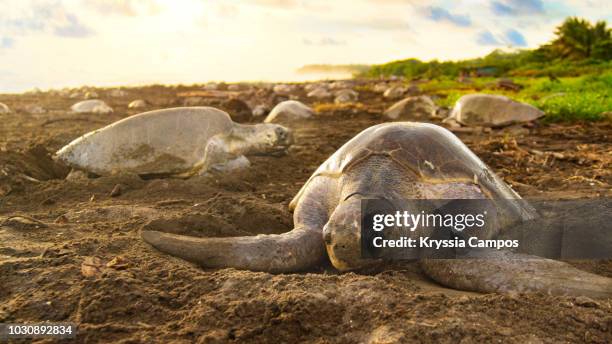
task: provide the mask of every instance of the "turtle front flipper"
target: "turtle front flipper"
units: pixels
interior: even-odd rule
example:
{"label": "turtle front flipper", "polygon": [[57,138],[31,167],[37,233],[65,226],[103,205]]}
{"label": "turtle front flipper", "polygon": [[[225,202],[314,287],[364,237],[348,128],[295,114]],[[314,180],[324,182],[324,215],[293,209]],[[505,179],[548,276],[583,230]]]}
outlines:
{"label": "turtle front flipper", "polygon": [[238,150],[232,150],[230,136],[224,133],[211,137],[206,146],[203,159],[195,166],[194,170],[203,175],[211,171],[225,172],[242,168],[249,167],[251,162]]}
{"label": "turtle front flipper", "polygon": [[141,235],[145,241],[161,251],[198,264],[203,267],[212,268],[232,268],[256,271],[262,271],[278,273],[305,270],[323,261],[325,256],[325,250],[320,230],[303,229],[299,228],[283,234],[250,236],[244,237],[209,238],[200,238],[155,231],[143,231]]}
{"label": "turtle front flipper", "polygon": [[492,250],[478,251],[478,257],[467,259],[425,259],[421,261],[421,266],[427,275],[439,283],[452,288],[469,291],[486,292],[496,292],[508,294],[530,292],[539,292],[552,295],[565,296],[586,296],[594,298],[612,298],[612,279],[590,273],[577,269],[566,263],[524,254],[519,254],[508,251]]}

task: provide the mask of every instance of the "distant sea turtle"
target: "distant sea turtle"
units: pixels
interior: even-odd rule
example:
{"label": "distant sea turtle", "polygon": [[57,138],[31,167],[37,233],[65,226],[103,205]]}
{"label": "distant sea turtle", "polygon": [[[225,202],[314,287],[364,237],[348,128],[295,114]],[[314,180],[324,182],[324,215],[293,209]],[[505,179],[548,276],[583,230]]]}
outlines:
{"label": "distant sea turtle", "polygon": [[394,85],[385,90],[383,94],[383,97],[389,99],[398,99],[403,97],[406,92],[407,89],[405,87],[398,85]]}
{"label": "distant sea turtle", "polygon": [[332,97],[332,94],[324,87],[318,87],[308,92],[307,97],[310,98],[323,99]]}
{"label": "distant sea turtle", "polygon": [[334,103],[339,104],[356,102],[358,100],[359,94],[355,91],[351,89],[344,89],[334,93],[335,96]]}
{"label": "distant sea turtle", "polygon": [[293,85],[282,84],[278,84],[274,86],[273,87],[273,92],[277,94],[284,95],[289,95],[294,92],[296,87]]}
{"label": "distant sea turtle", "polygon": [[515,101],[507,97],[499,95],[481,94],[470,94],[461,97],[455,104],[449,117],[444,121],[448,122],[455,121],[461,124],[471,126],[502,126],[517,123],[532,121],[544,115],[544,112],[531,105]]}
{"label": "distant sea turtle", "polygon": [[263,116],[268,113],[269,109],[266,105],[260,104],[254,107],[252,111],[252,116],[255,117],[259,117]]}
{"label": "distant sea turtle", "polygon": [[129,103],[128,108],[131,109],[141,109],[147,107],[148,104],[147,104],[146,100],[141,99],[137,99]]}
{"label": "distant sea turtle", "polygon": [[383,82],[381,82],[376,84],[372,87],[372,91],[378,93],[383,93],[387,90],[389,86],[385,83]]}
{"label": "distant sea turtle", "polygon": [[266,123],[281,123],[286,124],[298,120],[308,119],[314,115],[314,110],[308,106],[298,101],[294,100],[288,100],[280,103],[275,106],[268,115],[264,121]]}
{"label": "distant sea turtle", "polygon": [[87,99],[95,99],[99,97],[98,93],[94,91],[88,91],[84,94],[84,98]]}
{"label": "distant sea turtle", "polygon": [[329,88],[333,90],[337,90],[346,89],[352,88],[354,86],[354,82],[350,80],[337,80],[339,81],[335,81],[329,84]]}
{"label": "distant sea turtle", "polygon": [[72,167],[102,175],[107,175],[120,172],[129,172],[141,175],[189,175],[206,172],[210,170],[225,170],[248,165],[248,161],[244,155],[284,152],[292,142],[291,130],[279,125],[269,124],[243,125],[233,122],[227,113],[211,107],[192,107],[157,110],[134,115],[79,137],[58,151],[56,155],[57,159]]}
{"label": "distant sea turtle", "polygon": [[11,112],[10,108],[5,104],[4,103],[0,103],[0,114],[7,114]]}
{"label": "distant sea turtle", "polygon": [[112,97],[126,97],[128,94],[128,92],[122,89],[118,88],[114,88],[109,91],[109,95]]}
{"label": "distant sea turtle", "polygon": [[28,104],[30,105],[25,106],[24,110],[29,113],[32,114],[41,114],[46,113],[46,109],[41,106],[33,104]]}
{"label": "distant sea turtle", "polygon": [[394,104],[384,112],[384,117],[394,120],[428,120],[435,116],[436,110],[436,106],[432,99],[425,95],[420,96],[415,96],[406,98]]}
{"label": "distant sea turtle", "polygon": [[104,102],[105,101],[94,99],[89,99],[91,100],[86,100],[75,103],[71,108],[72,111],[78,113],[99,113],[101,114],[112,113],[113,109]]}
{"label": "distant sea turtle", "polygon": [[[291,272],[309,268],[323,261],[326,253],[334,267],[341,271],[356,269],[381,262],[376,260],[362,258],[360,246],[361,203],[363,199],[385,199],[389,201],[404,199],[452,199],[473,198],[490,199],[499,210],[500,221],[506,225],[534,218],[535,211],[525,203],[516,201],[521,198],[496,175],[452,133],[441,127],[431,124],[404,122],[378,124],[363,131],[340,148],[318,168],[290,203],[290,208],[294,210],[294,229],[284,234],[221,238],[197,238],[154,231],[142,231],[143,239],[159,250],[210,268],[233,268],[273,272]],[[421,259],[420,264],[426,274],[440,283],[458,289],[488,292],[515,292],[534,291],[565,295],[583,295],[597,297],[612,297],[612,280],[578,270],[565,263],[516,254],[509,251],[494,251],[489,259]],[[500,227],[491,227],[478,238],[486,239],[497,236]]]}
{"label": "distant sea turtle", "polygon": [[203,86],[203,89],[208,90],[218,90],[219,86],[218,83],[212,82],[210,82]]}

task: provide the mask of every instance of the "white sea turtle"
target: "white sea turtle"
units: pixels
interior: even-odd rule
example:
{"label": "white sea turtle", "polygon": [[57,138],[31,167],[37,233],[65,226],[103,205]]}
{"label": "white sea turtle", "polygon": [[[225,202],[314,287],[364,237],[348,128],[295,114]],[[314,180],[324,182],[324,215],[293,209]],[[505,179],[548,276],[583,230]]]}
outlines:
{"label": "white sea turtle", "polygon": [[309,92],[307,95],[308,98],[323,99],[329,98],[333,96],[332,95],[326,88],[322,87],[318,87]]}
{"label": "white sea turtle", "polygon": [[4,103],[0,103],[0,114],[7,114],[11,112],[10,108],[5,104]]}
{"label": "white sea turtle", "polygon": [[531,105],[515,101],[507,97],[499,95],[481,94],[470,94],[461,97],[454,106],[450,115],[445,121],[455,121],[466,126],[502,126],[517,123],[532,121],[543,116],[544,112]]}
{"label": "white sea turtle", "polygon": [[78,102],[71,106],[71,110],[76,113],[94,113],[103,114],[112,113],[113,109],[108,105],[104,101],[95,99],[87,100]]}
{"label": "white sea turtle", "polygon": [[308,106],[298,101],[294,100],[288,100],[280,103],[276,105],[268,115],[264,121],[266,123],[289,123],[296,120],[308,119],[314,115],[314,110]]}
{"label": "white sea turtle", "polygon": [[407,89],[405,87],[398,85],[393,85],[386,90],[384,91],[383,96],[384,98],[391,99],[398,99],[403,97],[406,92]]}
{"label": "white sea turtle", "polygon": [[131,109],[142,109],[147,107],[147,103],[145,100],[141,99],[137,99],[129,103],[128,108]]}
{"label": "white sea turtle", "polygon": [[158,110],[137,114],[81,136],[59,150],[56,154],[56,158],[69,166],[96,174],[103,175],[125,172],[136,173],[140,175],[188,176],[213,170],[226,170],[249,165],[245,155],[278,153],[286,151],[292,140],[291,131],[283,126],[272,124],[243,125],[233,122],[227,113],[211,107],[188,107]]}
{"label": "white sea turtle", "polygon": [[394,104],[384,112],[384,117],[394,120],[428,120],[434,116],[437,108],[434,102],[427,96],[415,96],[406,98]]}
{"label": "white sea turtle", "polygon": [[273,87],[273,92],[280,95],[289,95],[295,91],[295,86],[286,84],[278,84],[274,86]]}
{"label": "white sea turtle", "polygon": [[118,97],[116,98],[124,97],[128,96],[128,92],[122,89],[118,88],[115,88],[109,91],[109,95],[112,97]]}
{"label": "white sea turtle", "polygon": [[359,94],[355,91],[351,89],[344,89],[337,91],[334,93],[335,97],[334,102],[335,104],[352,103],[356,102],[358,100]]}

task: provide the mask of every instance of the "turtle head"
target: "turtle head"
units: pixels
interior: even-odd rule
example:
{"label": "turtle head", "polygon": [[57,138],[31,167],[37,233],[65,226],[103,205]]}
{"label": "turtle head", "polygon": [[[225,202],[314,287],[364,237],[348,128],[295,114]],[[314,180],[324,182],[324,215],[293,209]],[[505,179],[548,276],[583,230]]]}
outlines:
{"label": "turtle head", "polygon": [[249,135],[249,139],[254,147],[253,154],[271,154],[283,152],[293,143],[293,135],[290,129],[277,124],[265,123],[261,123],[253,126],[253,129]]}
{"label": "turtle head", "polygon": [[323,237],[329,258],[334,267],[340,271],[344,271],[358,269],[371,265],[376,262],[371,259],[364,259],[361,255],[361,199],[357,197],[351,197],[339,204],[333,212],[323,230]]}

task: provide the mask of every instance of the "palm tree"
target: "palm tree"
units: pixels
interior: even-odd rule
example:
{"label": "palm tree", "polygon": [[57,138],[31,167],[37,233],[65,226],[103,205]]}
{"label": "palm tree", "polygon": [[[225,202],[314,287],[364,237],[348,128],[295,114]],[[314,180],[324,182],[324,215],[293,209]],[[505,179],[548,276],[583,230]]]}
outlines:
{"label": "palm tree", "polygon": [[591,50],[592,57],[607,60],[612,59],[612,29],[608,28],[605,21],[599,21],[594,25],[592,29],[593,35],[593,46]]}
{"label": "palm tree", "polygon": [[612,43],[611,29],[607,29],[607,23],[604,21],[597,22],[594,26],[586,20],[574,17],[569,17],[555,31],[557,38],[551,42],[550,47],[554,54],[558,57],[577,60],[588,58],[597,58],[610,59]]}
{"label": "palm tree", "polygon": [[572,17],[570,17],[560,26],[556,29],[555,33],[557,37],[552,43],[553,50],[562,58],[579,59],[590,57],[591,41],[592,37],[590,28],[591,26],[589,22],[583,19]]}

